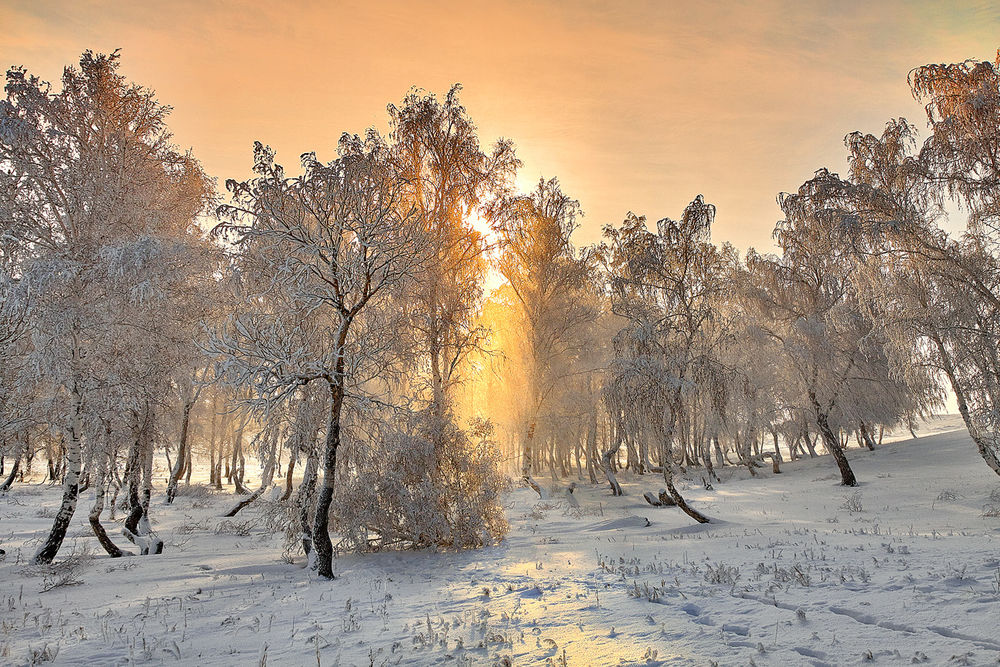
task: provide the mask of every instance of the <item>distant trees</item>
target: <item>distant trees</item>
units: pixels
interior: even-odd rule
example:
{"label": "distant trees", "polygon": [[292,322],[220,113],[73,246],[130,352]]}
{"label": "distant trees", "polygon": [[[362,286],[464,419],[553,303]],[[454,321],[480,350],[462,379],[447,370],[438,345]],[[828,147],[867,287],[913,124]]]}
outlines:
{"label": "distant trees", "polygon": [[545,417],[545,409],[555,404],[554,398],[572,377],[594,370],[586,359],[588,351],[600,343],[587,334],[598,313],[586,296],[593,274],[587,257],[578,253],[570,241],[580,210],[579,203],[563,193],[557,179],[542,180],[531,194],[506,197],[495,202],[491,211],[492,226],[499,238],[495,266],[511,288],[513,310],[523,338],[522,357],[517,360],[523,371],[523,424],[521,428],[521,473],[524,481],[541,494],[540,486],[533,478],[533,458],[540,418]]}

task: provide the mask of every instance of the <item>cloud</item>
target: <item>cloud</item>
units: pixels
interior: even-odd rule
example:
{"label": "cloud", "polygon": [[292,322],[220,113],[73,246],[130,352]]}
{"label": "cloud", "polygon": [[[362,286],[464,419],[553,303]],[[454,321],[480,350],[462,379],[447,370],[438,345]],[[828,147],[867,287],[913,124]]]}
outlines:
{"label": "cloud", "polygon": [[853,129],[877,130],[889,116],[905,115],[919,122],[920,108],[909,96],[905,74],[918,64],[994,56],[1000,11],[989,2],[945,6],[930,2],[627,2],[475,2],[304,2],[267,5],[221,1],[156,3],[16,2],[0,6],[0,59],[53,79],[86,48],[107,51],[122,46],[126,75],[155,89],[176,110],[171,123],[180,144],[193,147],[211,173],[222,178],[247,174],[251,142],[257,138],[273,145],[287,164],[307,149],[331,155],[339,133],[385,123],[384,104],[401,98],[411,84],[442,92],[454,81],[465,83],[464,99],[486,142],[501,135],[515,138],[525,164],[524,183],[555,174],[588,211],[580,240],[596,240],[601,225],[634,210],[655,218],[677,214],[693,196],[701,192],[719,208],[715,238],[766,246],[779,212],[773,200],[778,191],[793,189],[821,165],[843,170],[842,136]]}

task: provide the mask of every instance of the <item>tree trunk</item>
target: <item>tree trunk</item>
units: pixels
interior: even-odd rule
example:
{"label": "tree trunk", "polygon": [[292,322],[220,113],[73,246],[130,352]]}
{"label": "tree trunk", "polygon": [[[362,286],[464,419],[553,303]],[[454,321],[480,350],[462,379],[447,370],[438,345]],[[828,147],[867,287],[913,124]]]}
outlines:
{"label": "tree trunk", "polygon": [[187,444],[190,419],[190,413],[193,405],[193,401],[187,401],[183,408],[180,437],[177,454],[177,458],[174,464],[168,484],[166,492],[166,503],[171,505],[175,498],[179,481],[185,471],[188,459],[187,452]]}
{"label": "tree trunk", "polygon": [[128,496],[130,511],[121,532],[134,544],[139,547],[141,555],[162,554],[164,545],[163,541],[158,538],[152,530],[149,518],[149,510],[152,487],[152,469],[153,445],[151,437],[152,414],[147,410],[129,455]]}
{"label": "tree trunk", "polygon": [[295,452],[291,452],[287,467],[285,478],[285,489],[279,500],[283,502],[289,499],[291,495],[293,487],[293,476],[297,457]]}
{"label": "tree trunk", "polygon": [[209,478],[209,483],[210,487],[216,487],[219,483],[217,465],[217,456],[222,456],[217,450],[218,441],[217,426],[218,392],[213,390],[212,394],[209,442],[210,463]]}
{"label": "tree trunk", "polygon": [[772,429],[771,432],[773,440],[774,455],[777,463],[784,462],[779,448],[779,435],[776,429]]}
{"label": "tree trunk", "polygon": [[661,462],[663,478],[666,485],[666,490],[674,504],[692,518],[699,523],[709,523],[710,519],[690,506],[682,496],[675,486],[673,469],[675,464],[673,460],[672,444],[668,442],[661,442]]}
{"label": "tree trunk", "polygon": [[[710,519],[696,510],[688,504],[677,489],[674,483],[674,470],[673,433],[676,421],[677,410],[671,409],[671,415],[666,426],[660,425],[657,429],[659,435],[662,472],[667,492],[676,505],[689,516],[699,523],[709,523]],[[679,390],[675,390],[674,405],[679,401]]]}
{"label": "tree trunk", "polygon": [[825,447],[832,455],[841,473],[843,486],[854,487],[858,485],[856,478],[838,439],[829,426],[827,415],[821,411],[817,410],[817,425],[824,442]]}
{"label": "tree trunk", "polygon": [[801,457],[804,453],[801,443],[801,435],[794,438],[790,443],[789,448],[790,461],[794,461]]}
{"label": "tree trunk", "polygon": [[996,448],[995,435],[992,443],[987,440],[989,436],[976,425],[969,409],[965,392],[958,380],[950,355],[939,338],[932,338],[937,347],[942,359],[942,366],[955,394],[958,408],[969,433],[981,456],[994,473],[1000,476],[1000,457]]}
{"label": "tree trunk", "polygon": [[82,449],[80,423],[80,414],[82,410],[82,398],[74,382],[72,390],[72,411],[68,430],[69,442],[67,449],[67,469],[64,483],[63,500],[54,520],[49,536],[34,558],[36,564],[50,564],[57,554],[65,537],[70,522],[75,512],[78,500],[78,489],[82,460]]}
{"label": "tree trunk", "polygon": [[8,491],[12,486],[13,482],[19,471],[20,467],[21,457],[19,456],[15,458],[8,476],[4,482],[0,486],[0,492]]}
{"label": "tree trunk", "polygon": [[245,458],[243,454],[243,436],[246,422],[244,420],[238,428],[234,437],[232,457],[231,474],[231,481],[234,485],[234,491],[238,494],[248,494],[249,490],[244,486],[245,464]]}
{"label": "tree trunk", "polygon": [[874,451],[876,447],[875,442],[867,425],[865,422],[861,422],[860,429],[860,433],[862,437],[864,444],[869,450]]}
{"label": "tree trunk", "polygon": [[193,454],[191,446],[189,442],[186,451],[186,457],[184,479],[186,485],[190,487],[191,480],[193,473]]}
{"label": "tree trunk", "polygon": [[557,461],[558,456],[556,450],[555,438],[553,436],[549,436],[547,440],[547,445],[546,450],[548,454],[548,465],[552,481],[555,482],[561,477],[557,473],[555,467],[558,462],[561,467],[561,460]]}
{"label": "tree trunk", "polygon": [[625,433],[624,441],[626,446],[626,468],[634,472],[640,472],[639,459],[637,447],[632,433]]}
{"label": "tree trunk", "polygon": [[102,462],[96,476],[96,495],[94,504],[89,514],[88,520],[95,535],[101,545],[112,558],[122,557],[125,553],[111,540],[101,523],[100,518],[104,508],[107,492],[106,463]]}
{"label": "tree trunk", "polygon": [[597,449],[597,416],[595,410],[591,415],[591,419],[588,426],[586,452],[587,471],[591,485],[597,483],[597,478],[595,469],[598,456]]}
{"label": "tree trunk", "polygon": [[227,513],[224,516],[228,518],[234,517],[240,511],[254,502],[261,497],[273,481],[274,474],[276,466],[277,432],[273,433],[268,433],[267,437],[270,442],[270,447],[268,457],[263,470],[259,487],[246,498],[239,502]]}
{"label": "tree trunk", "polygon": [[713,438],[713,446],[715,454],[715,459],[716,465],[721,467],[725,465],[725,456],[721,446],[720,440],[717,434]]}
{"label": "tree trunk", "polygon": [[713,439],[717,447],[718,443],[717,437],[713,436],[705,439],[703,442],[701,457],[704,463],[707,472],[710,478],[715,480],[716,482],[720,481],[714,470],[714,466],[712,460],[712,445]]}
{"label": "tree trunk", "polygon": [[217,481],[216,474],[216,458],[215,443],[210,441],[210,462],[209,473],[210,471],[209,484],[210,487],[215,487]]}
{"label": "tree trunk", "polygon": [[314,445],[307,456],[305,471],[296,496],[296,503],[299,513],[299,521],[302,535],[301,539],[304,552],[308,558],[312,548],[312,519],[310,511],[314,500],[318,469],[318,458]]}
{"label": "tree trunk", "polygon": [[616,420],[612,441],[613,444],[602,454],[602,462],[605,474],[607,478],[612,491],[612,496],[623,496],[623,491],[614,473],[613,460],[617,458],[623,437],[620,418]]}
{"label": "tree trunk", "polygon": [[[336,372],[333,380],[329,382],[331,401],[325,446],[323,456],[323,484],[318,497],[315,510],[312,534],[317,571],[320,576],[330,579],[334,578],[332,566],[333,554],[333,547],[329,533],[329,512],[334,493],[337,464],[337,455],[341,440],[341,418],[344,395],[343,376],[344,359],[341,355],[338,359]],[[343,339],[339,348],[343,350]]]}

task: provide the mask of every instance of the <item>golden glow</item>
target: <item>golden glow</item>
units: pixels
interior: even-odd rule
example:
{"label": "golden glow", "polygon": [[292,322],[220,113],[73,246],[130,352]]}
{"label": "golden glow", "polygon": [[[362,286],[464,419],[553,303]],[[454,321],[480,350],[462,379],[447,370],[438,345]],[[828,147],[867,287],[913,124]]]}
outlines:
{"label": "golden glow", "polygon": [[0,65],[21,64],[48,79],[57,79],[63,65],[76,61],[84,49],[107,51],[122,47],[125,75],[157,90],[162,100],[176,107],[170,123],[181,146],[192,146],[209,173],[221,179],[247,175],[253,139],[270,143],[289,167],[308,149],[330,158],[341,131],[386,126],[385,106],[415,85],[443,94],[455,80],[465,84],[464,101],[487,143],[499,135],[514,138],[525,165],[517,182],[529,190],[540,175],[559,177],[568,193],[580,199],[586,214],[576,243],[597,241],[602,224],[620,221],[629,209],[654,218],[676,214],[699,192],[719,207],[715,239],[766,246],[779,212],[774,195],[796,187],[820,165],[844,171],[843,135],[852,130],[877,131],[888,117],[904,115],[921,124],[921,109],[909,96],[905,74],[917,64],[993,57],[999,32],[998,9],[987,2],[962,6],[932,2],[749,3],[486,1],[245,3],[193,0],[164,3],[49,2],[1,0]]}
{"label": "golden glow", "polygon": [[478,211],[473,211],[466,219],[473,228],[480,233],[487,242],[492,245],[496,242],[495,234],[491,228],[489,223],[483,215]]}

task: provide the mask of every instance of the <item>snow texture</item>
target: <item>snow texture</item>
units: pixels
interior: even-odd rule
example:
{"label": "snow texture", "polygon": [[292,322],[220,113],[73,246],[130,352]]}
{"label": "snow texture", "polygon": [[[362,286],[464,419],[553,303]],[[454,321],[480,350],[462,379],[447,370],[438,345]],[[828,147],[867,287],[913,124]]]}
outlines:
{"label": "snow texture", "polygon": [[17,485],[0,499],[0,537],[7,556],[0,566],[0,663],[17,665],[50,660],[56,664],[494,664],[507,658],[513,664],[808,664],[995,664],[1000,656],[1000,510],[1000,487],[956,417],[943,417],[924,426],[932,435],[847,453],[863,481],[858,489],[845,490],[829,456],[785,464],[781,476],[725,468],[715,490],[706,490],[695,480],[677,479],[687,498],[714,521],[696,526],[675,507],[651,507],[641,496],[651,481],[624,476],[622,497],[612,497],[605,486],[577,486],[578,508],[561,499],[540,501],[530,489],[517,489],[505,499],[512,532],[500,546],[458,553],[424,551],[342,556],[335,561],[336,581],[321,580],[301,563],[283,561],[281,536],[269,529],[256,504],[230,522],[220,519],[233,497],[183,486],[173,506],[162,506],[166,469],[159,465],[153,511],[167,551],[161,556],[113,558],[100,556],[83,512],[76,515],[59,561],[52,568],[28,565],[60,500],[60,488],[42,484]]}

